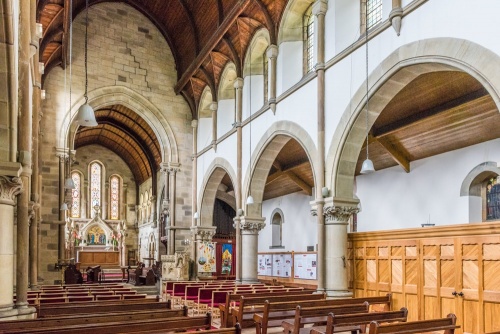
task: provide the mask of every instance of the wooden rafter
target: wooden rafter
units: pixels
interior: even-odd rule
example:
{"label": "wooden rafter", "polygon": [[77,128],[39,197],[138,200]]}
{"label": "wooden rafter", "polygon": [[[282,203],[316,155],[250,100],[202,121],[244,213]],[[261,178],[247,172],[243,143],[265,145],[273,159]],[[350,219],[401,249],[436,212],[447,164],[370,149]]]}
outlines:
{"label": "wooden rafter", "polygon": [[408,174],[410,171],[410,161],[408,157],[407,157],[405,153],[403,153],[404,149],[399,145],[395,143],[391,143],[388,139],[384,137],[381,137],[376,139],[378,143],[380,143],[384,148],[391,156],[396,163],[398,163]]}

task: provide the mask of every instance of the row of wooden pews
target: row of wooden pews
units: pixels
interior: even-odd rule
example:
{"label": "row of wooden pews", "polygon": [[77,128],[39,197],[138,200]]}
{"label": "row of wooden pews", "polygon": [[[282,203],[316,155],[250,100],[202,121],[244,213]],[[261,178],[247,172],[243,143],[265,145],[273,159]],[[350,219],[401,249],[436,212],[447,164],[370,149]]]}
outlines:
{"label": "row of wooden pews", "polygon": [[0,333],[8,333],[13,334],[25,333],[29,334],[66,333],[76,334],[93,332],[108,333],[158,333],[195,331],[199,334],[240,334],[239,324],[231,328],[215,329],[211,326],[212,319],[210,314],[188,317],[188,310],[186,306],[180,309],[172,309],[170,301],[164,302],[149,298],[142,300],[124,300],[46,304],[37,306],[37,319],[9,321],[0,322]]}
{"label": "row of wooden pews", "polygon": [[137,294],[137,291],[125,286],[122,284],[99,285],[91,284],[89,285],[48,286],[42,286],[41,290],[32,291],[28,291],[28,302],[30,305],[51,304],[51,303],[86,302],[101,300],[119,300],[140,299],[147,298],[146,294]]}

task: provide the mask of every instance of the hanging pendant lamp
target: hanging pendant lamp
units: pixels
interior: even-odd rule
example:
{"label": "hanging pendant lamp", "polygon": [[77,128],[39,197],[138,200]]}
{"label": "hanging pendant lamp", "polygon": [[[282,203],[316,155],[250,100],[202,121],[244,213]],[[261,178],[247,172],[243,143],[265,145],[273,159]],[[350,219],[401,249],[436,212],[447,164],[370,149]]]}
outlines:
{"label": "hanging pendant lamp", "polygon": [[[70,74],[69,81],[69,109],[70,115],[69,119],[68,132],[70,132],[71,119],[72,91],[72,33],[72,20],[70,20],[69,35],[69,70]],[[66,171],[67,176],[65,180],[64,188],[67,189],[72,190],[76,188],[75,184],[71,176],[71,152],[68,144],[68,162],[67,173]],[[70,15],[72,18],[72,2],[70,2]]]}
{"label": "hanging pendant lamp", "polygon": [[368,73],[368,17],[368,0],[366,2],[366,15],[365,26],[366,32],[365,30],[366,46],[366,115],[365,113],[366,119],[366,159],[363,161],[360,173],[363,174],[369,174],[375,172],[375,169],[372,160],[369,159],[369,138],[368,115],[369,96]]}
{"label": "hanging pendant lamp", "polygon": [[87,96],[88,88],[88,70],[87,65],[88,43],[88,9],[89,5],[88,0],[86,0],[86,9],[85,32],[85,51],[84,55],[85,69],[85,92],[84,96],[85,98],[85,102],[79,109],[75,121],[78,125],[89,127],[97,126],[98,124],[95,117],[94,111],[88,103],[88,94]]}

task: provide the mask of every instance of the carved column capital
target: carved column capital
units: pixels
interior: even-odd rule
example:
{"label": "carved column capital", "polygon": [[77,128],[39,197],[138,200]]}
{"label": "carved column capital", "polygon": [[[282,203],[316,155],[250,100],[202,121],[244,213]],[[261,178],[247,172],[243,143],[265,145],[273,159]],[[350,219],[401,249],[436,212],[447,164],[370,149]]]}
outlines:
{"label": "carved column capital", "polygon": [[346,223],[353,214],[359,212],[359,208],[350,206],[327,206],[324,208],[325,224],[334,223]]}
{"label": "carved column capital", "polygon": [[317,16],[320,15],[325,15],[327,11],[328,7],[328,3],[327,0],[316,0],[312,7],[312,11],[313,15]]}
{"label": "carved column capital", "polygon": [[266,226],[265,222],[265,218],[258,218],[240,217],[240,222],[239,222],[242,233],[251,234],[256,234]]}
{"label": "carved column capital", "polygon": [[234,82],[234,88],[239,89],[243,88],[244,82],[243,78],[237,77]]}
{"label": "carved column capital", "polygon": [[277,45],[269,45],[269,46],[266,51],[266,56],[269,58],[277,58],[277,57],[279,53],[279,49]]}
{"label": "carved column capital", "polygon": [[193,119],[191,122],[191,126],[192,128],[196,128],[198,127],[198,123],[199,123],[197,119]]}
{"label": "carved column capital", "polygon": [[22,181],[20,177],[11,177],[0,175],[0,204],[15,205],[15,200],[16,196],[20,194],[24,190]]}
{"label": "carved column capital", "polygon": [[195,239],[203,241],[211,241],[216,232],[216,227],[214,226],[205,227],[199,226],[192,226],[190,229],[192,234]]}

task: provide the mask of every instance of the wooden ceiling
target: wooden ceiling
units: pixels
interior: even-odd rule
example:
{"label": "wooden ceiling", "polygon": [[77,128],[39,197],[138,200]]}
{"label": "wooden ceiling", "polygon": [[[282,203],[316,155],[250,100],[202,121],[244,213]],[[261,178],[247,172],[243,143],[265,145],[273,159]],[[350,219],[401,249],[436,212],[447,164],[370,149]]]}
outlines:
{"label": "wooden ceiling", "polygon": [[[209,86],[217,100],[217,86],[224,68],[230,60],[235,64],[237,75],[241,77],[245,54],[250,41],[256,30],[264,27],[269,31],[271,43],[276,44],[279,23],[288,0],[165,0],[161,1],[143,0],[89,0],[89,7],[104,2],[120,2],[128,4],[143,14],[157,27],[168,43],[174,56],[178,77],[175,92],[184,96],[191,108],[193,118],[197,118],[197,110],[204,87]],[[73,14],[70,13],[70,0],[39,0],[37,6],[37,21],[42,23],[44,33],[41,41],[40,58],[45,65],[45,72],[42,83],[52,68],[59,66],[65,67],[68,57],[68,40],[69,22],[85,9],[85,0],[72,0]]]}
{"label": "wooden ceiling", "polygon": [[75,149],[89,145],[101,145],[109,149],[114,152],[124,160],[131,170],[138,185],[142,183],[152,176],[152,173],[159,170],[161,161],[161,151],[159,143],[154,133],[148,124],[139,116],[131,110],[121,105],[115,105],[110,107],[100,109],[95,111],[96,119],[99,125],[95,127],[79,127],[75,137]]}

